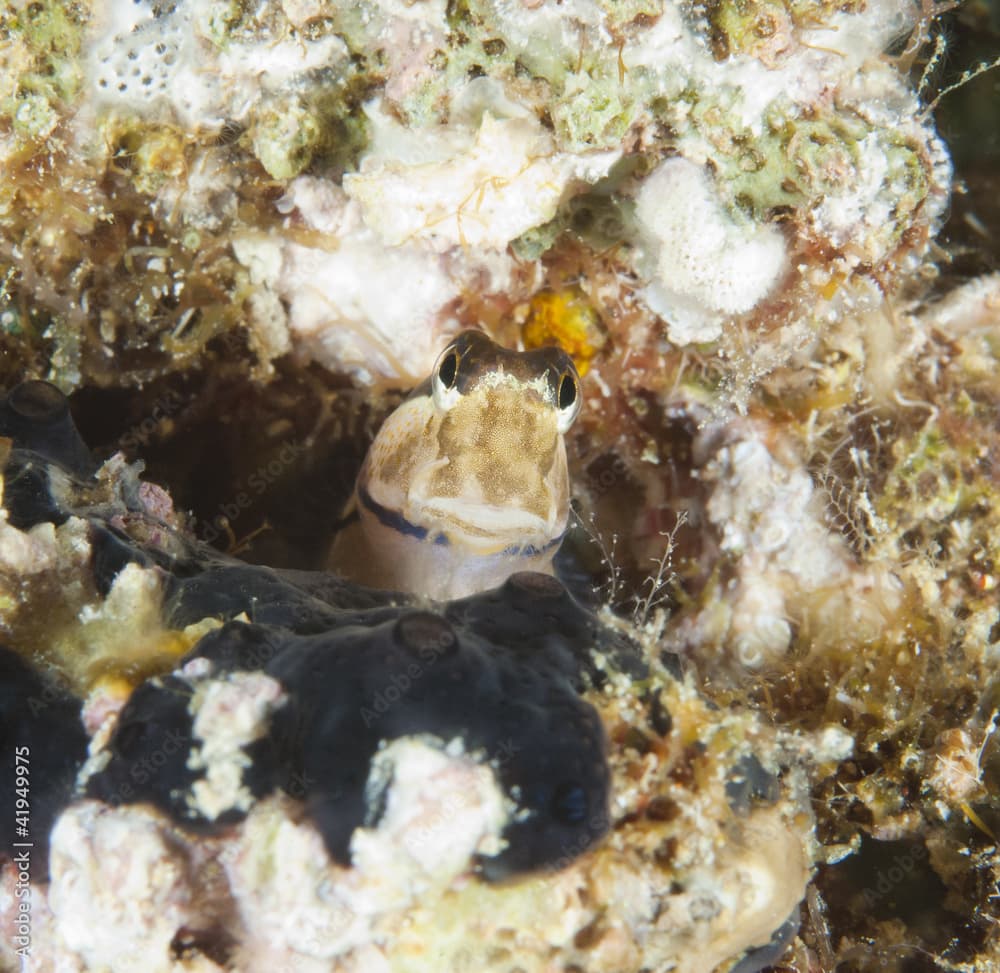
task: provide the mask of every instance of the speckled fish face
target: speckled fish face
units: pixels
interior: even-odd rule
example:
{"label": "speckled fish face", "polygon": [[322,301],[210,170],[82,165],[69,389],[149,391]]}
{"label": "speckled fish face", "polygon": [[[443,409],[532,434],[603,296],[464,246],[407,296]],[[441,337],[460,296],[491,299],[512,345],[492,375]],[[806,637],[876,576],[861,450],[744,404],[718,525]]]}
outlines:
{"label": "speckled fish face", "polygon": [[378,503],[398,512],[409,522],[485,552],[515,546],[542,547],[563,533],[568,512],[569,488],[563,436],[579,410],[579,379],[569,356],[555,348],[523,353],[504,349],[479,332],[469,331],[460,334],[440,355],[430,378],[386,422],[369,453],[363,478],[369,496]]}
{"label": "speckled fish face", "polygon": [[[348,533],[334,545],[333,567],[361,581],[449,598],[495,585],[517,570],[547,570],[566,526],[569,506],[569,481],[563,436],[579,413],[580,399],[579,377],[569,355],[554,347],[521,353],[503,348],[478,331],[461,333],[440,355],[431,376],[386,420],[367,456],[357,483],[356,503],[363,539]],[[365,559],[371,567],[359,571],[355,563]]]}

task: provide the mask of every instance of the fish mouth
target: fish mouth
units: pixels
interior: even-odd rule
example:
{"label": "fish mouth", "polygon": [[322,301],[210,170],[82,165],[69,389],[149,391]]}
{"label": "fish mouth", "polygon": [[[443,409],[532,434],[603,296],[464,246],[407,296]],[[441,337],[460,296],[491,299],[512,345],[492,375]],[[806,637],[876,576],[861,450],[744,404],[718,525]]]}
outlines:
{"label": "fish mouth", "polygon": [[490,505],[458,499],[438,498],[413,509],[413,519],[433,530],[435,525],[447,536],[458,536],[476,546],[485,544],[504,547],[513,545],[536,546],[544,545],[562,534],[564,526],[519,507]]}
{"label": "fish mouth", "polygon": [[358,498],[362,506],[384,526],[420,541],[439,545],[462,544],[481,554],[500,553],[537,554],[546,552],[558,546],[565,532],[565,522],[553,522],[518,507],[504,507],[461,500],[439,499],[425,503],[408,505],[405,513],[387,507],[375,500],[367,490],[359,489]]}

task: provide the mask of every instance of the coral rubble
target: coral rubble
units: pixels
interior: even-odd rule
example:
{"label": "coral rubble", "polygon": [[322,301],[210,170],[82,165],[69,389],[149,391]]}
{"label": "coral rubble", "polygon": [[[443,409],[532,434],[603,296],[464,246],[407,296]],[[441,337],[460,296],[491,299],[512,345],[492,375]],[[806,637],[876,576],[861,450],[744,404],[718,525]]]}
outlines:
{"label": "coral rubble", "polygon": [[[10,272],[7,331],[27,332],[33,347],[51,347],[60,385],[145,379],[186,365],[218,335],[245,327],[261,375],[287,350],[376,383],[407,382],[428,370],[413,349],[474,320],[462,307],[469,293],[530,299],[562,246],[596,254],[576,232],[580,212],[611,204],[621,216],[601,223],[618,299],[632,293],[664,321],[674,344],[715,342],[745,327],[766,327],[772,353],[786,358],[806,321],[823,322],[816,294],[859,299],[854,281],[890,282],[919,263],[948,199],[948,156],[903,78],[879,54],[894,37],[917,27],[916,12],[896,0],[853,5],[638,2],[629,4],[477,2],[266,3],[258,9],[200,0],[165,7],[142,3],[30,5],[10,18],[6,56],[20,71],[0,107],[7,129],[0,153],[10,177],[0,198],[4,274]],[[58,172],[56,196],[38,166]]]}

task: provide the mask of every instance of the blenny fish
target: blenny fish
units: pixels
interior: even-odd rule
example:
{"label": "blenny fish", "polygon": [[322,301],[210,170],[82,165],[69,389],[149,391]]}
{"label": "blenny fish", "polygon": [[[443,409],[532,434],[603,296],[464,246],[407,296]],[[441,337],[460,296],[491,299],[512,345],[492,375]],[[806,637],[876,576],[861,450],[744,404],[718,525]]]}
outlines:
{"label": "blenny fish", "polygon": [[581,409],[580,379],[571,357],[558,347],[522,352],[506,349],[478,331],[464,331],[441,352],[431,374],[385,421],[366,455],[340,531],[333,541],[329,567],[347,578],[369,586],[420,594],[439,600],[452,599],[495,587],[516,571],[552,572],[552,561],[567,527],[570,493],[564,436]]}

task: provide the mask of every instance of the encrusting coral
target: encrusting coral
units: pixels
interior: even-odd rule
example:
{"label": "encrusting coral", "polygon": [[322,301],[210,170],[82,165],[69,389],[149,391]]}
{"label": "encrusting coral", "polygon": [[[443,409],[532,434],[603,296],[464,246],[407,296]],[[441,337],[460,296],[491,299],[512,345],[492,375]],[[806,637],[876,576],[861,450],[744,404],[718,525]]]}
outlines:
{"label": "encrusting coral", "polygon": [[[91,795],[64,810],[53,831],[52,884],[34,891],[36,939],[93,968],[147,944],[162,966],[297,963],[299,969],[422,968],[421,942],[434,941],[455,969],[758,969],[776,961],[794,970],[990,970],[997,965],[997,717],[1000,287],[995,274],[962,280],[942,246],[979,274],[996,262],[966,260],[938,230],[950,204],[951,159],[932,118],[935,57],[919,81],[910,74],[944,7],[893,0],[833,4],[822,0],[451,0],[92,2],[41,0],[0,9],[0,382],[44,377],[69,393],[105,464],[55,443],[3,449],[5,518],[0,523],[0,624],[10,679],[66,715],[68,764],[53,759],[51,800],[62,808],[85,734]],[[200,658],[197,647],[268,627],[258,600],[204,604],[188,618],[170,618],[171,593],[243,569],[192,547],[192,534],[299,568],[315,568],[380,415],[425,375],[450,336],[474,326],[511,348],[560,343],[583,375],[584,408],[566,442],[578,521],[557,562],[569,587],[594,599],[588,632],[630,639],[648,674],[605,666],[602,683],[567,689],[573,712],[596,712],[607,741],[608,819],[560,867],[506,886],[469,877],[469,864],[494,855],[522,807],[501,767],[432,733],[404,736],[370,754],[349,869],[305,809],[311,781],[250,774],[303,749],[276,729],[295,691],[291,660],[249,673]],[[108,799],[130,746],[138,766],[155,755],[113,723],[132,699],[173,714],[188,697],[185,787],[146,808]],[[320,615],[329,639],[339,612],[388,610],[383,602],[336,604],[336,590],[244,567],[282,606]],[[139,863],[138,912],[117,912],[105,876]],[[968,201],[985,199],[982,180],[958,206],[974,239],[994,233]],[[953,29],[995,39],[983,8],[968,6]],[[272,641],[294,655],[314,633],[284,631]],[[186,807],[209,834],[175,830],[178,801]],[[220,740],[215,730],[235,705],[241,733]],[[34,412],[63,407],[36,385]],[[463,645],[486,637],[455,622]],[[139,477],[140,456],[164,488]]]}
{"label": "encrusting coral", "polygon": [[[9,17],[6,58],[19,69],[2,105],[8,129],[0,148],[9,179],[0,198],[6,267],[14,267],[6,328],[51,341],[63,387],[128,378],[135,383],[187,364],[218,334],[245,325],[261,372],[289,349],[372,382],[407,381],[428,368],[411,353],[457,325],[453,306],[468,292],[530,298],[553,247],[571,240],[581,201],[611,201],[623,218],[606,222],[619,299],[634,291],[664,320],[674,344],[715,341],[736,329],[764,327],[772,354],[785,358],[804,328],[818,325],[831,298],[866,301],[854,278],[891,282],[919,262],[948,198],[948,157],[904,80],[878,52],[913,24],[914,11],[892,0],[850,9],[821,4],[684,7],[670,3],[454,3],[266,4],[258,9],[201,0],[163,8],[146,3],[29,5]],[[387,291],[376,279],[388,271],[401,286]],[[406,318],[395,295],[413,294]],[[36,179],[40,166],[60,177]]]}

